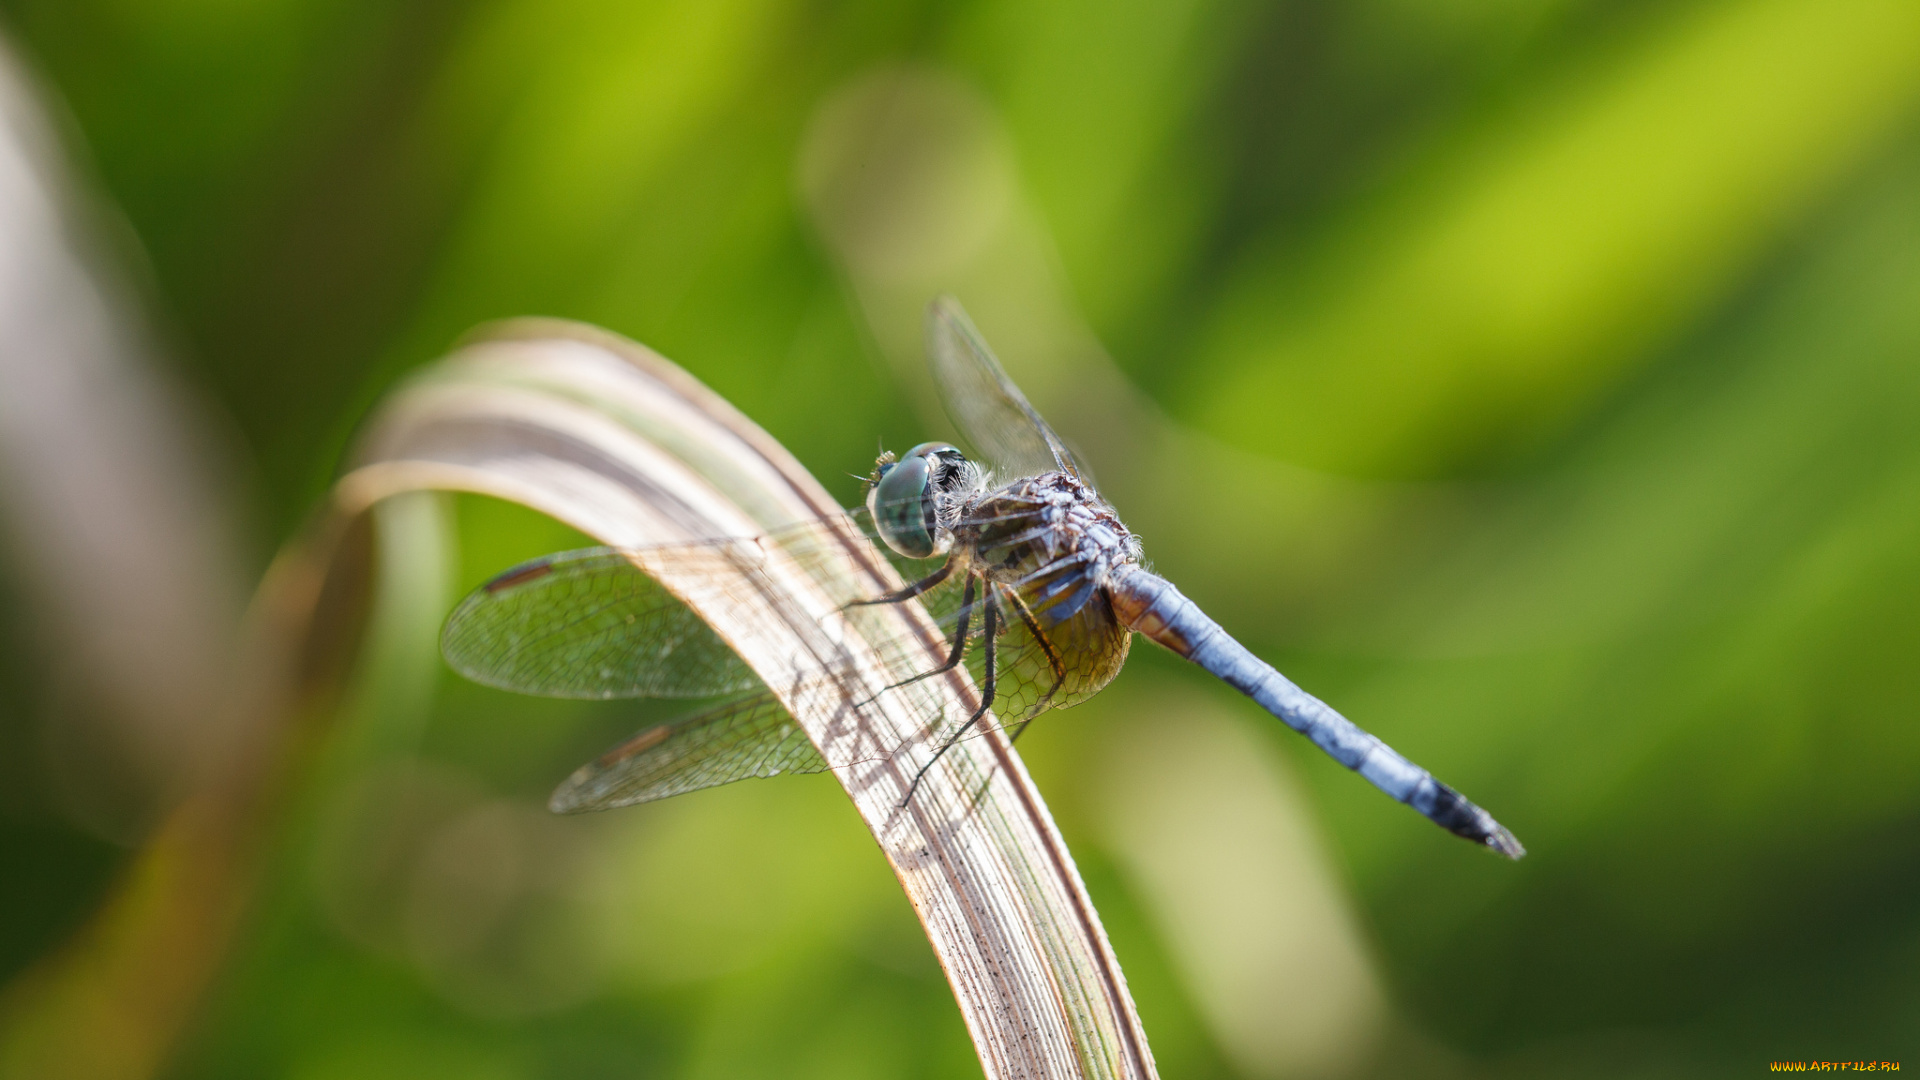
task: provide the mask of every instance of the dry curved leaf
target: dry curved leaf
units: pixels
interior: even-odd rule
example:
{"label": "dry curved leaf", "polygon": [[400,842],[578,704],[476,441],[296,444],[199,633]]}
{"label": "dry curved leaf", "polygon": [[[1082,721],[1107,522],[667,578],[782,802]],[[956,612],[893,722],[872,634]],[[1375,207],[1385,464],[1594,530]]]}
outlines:
{"label": "dry curved leaf", "polygon": [[[942,962],[989,1077],[1152,1077],[1152,1059],[1117,963],[1066,848],[1018,758],[997,733],[966,741],[943,757],[902,808],[918,760],[884,751],[912,740],[922,724],[900,694],[877,695],[905,675],[901,663],[937,663],[945,646],[917,605],[892,605],[880,612],[887,637],[918,634],[925,657],[890,660],[841,611],[840,596],[877,594],[900,584],[890,565],[856,530],[845,529],[832,550],[800,560],[777,545],[750,539],[785,525],[838,517],[841,509],[783,448],[711,391],[645,348],[588,326],[529,319],[492,328],[398,392],[367,427],[352,472],[339,483],[327,536],[339,535],[381,498],[416,490],[470,491],[519,502],[623,549],[716,629],[776,693],[826,757],[890,862]],[[980,698],[963,671],[922,684],[951,710],[974,710]],[[742,541],[694,565],[652,545],[735,536]]]}

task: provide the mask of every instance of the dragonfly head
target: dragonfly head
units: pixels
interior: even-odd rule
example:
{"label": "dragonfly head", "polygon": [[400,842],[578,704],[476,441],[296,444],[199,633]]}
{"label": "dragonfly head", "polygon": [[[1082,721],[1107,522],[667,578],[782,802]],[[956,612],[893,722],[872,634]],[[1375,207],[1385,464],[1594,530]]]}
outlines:
{"label": "dragonfly head", "polygon": [[867,505],[882,539],[893,550],[906,558],[925,559],[944,555],[954,542],[951,529],[942,524],[940,511],[955,493],[967,487],[976,471],[958,449],[947,443],[922,443],[897,460],[891,452],[882,453],[868,482]]}

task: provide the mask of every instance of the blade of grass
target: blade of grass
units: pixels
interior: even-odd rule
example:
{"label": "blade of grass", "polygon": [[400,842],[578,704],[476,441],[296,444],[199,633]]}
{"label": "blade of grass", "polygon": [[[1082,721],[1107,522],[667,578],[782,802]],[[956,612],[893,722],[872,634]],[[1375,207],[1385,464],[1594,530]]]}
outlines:
{"label": "blade of grass", "polygon": [[[504,324],[477,338],[395,395],[367,428],[354,470],[338,485],[328,537],[385,497],[418,490],[468,491],[508,499],[542,511],[611,545],[639,549],[634,558],[710,623],[776,692],[825,755],[895,871],[943,964],[988,1077],[1150,1077],[1153,1062],[1118,965],[1067,849],[1018,758],[997,734],[963,743],[945,756],[903,810],[916,761],[874,752],[912,740],[925,722],[895,693],[854,709],[898,677],[839,612],[836,596],[877,594],[900,584],[887,561],[851,530],[829,557],[801,563],[777,548],[741,542],[732,574],[722,580],[705,560],[697,573],[650,546],[717,536],[749,537],[783,525],[838,515],[839,507],[788,453],[725,402],[651,351],[588,326],[538,320]],[[883,632],[920,635],[928,668],[940,660],[940,636],[918,607],[898,604],[880,616],[897,622]],[[931,688],[949,711],[973,711],[980,699],[962,672]],[[851,673],[839,686],[811,677],[828,664]]]}

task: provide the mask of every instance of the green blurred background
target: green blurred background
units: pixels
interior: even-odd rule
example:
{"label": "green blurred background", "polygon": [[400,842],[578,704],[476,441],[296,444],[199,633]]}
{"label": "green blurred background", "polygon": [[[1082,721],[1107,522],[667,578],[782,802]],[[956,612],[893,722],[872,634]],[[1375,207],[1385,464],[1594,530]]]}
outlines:
{"label": "green blurred background", "polygon": [[[1280,668],[1495,813],[1532,851],[1512,866],[1450,839],[1318,755],[1238,696],[1148,648],[1096,702],[1048,717],[1021,745],[1081,862],[1167,1077],[1744,1076],[1775,1060],[1899,1060],[1920,1047],[1920,13],[1913,0],[952,0],[940,3],[586,0],[0,0],[0,23],[53,106],[112,259],[128,279],[232,506],[230,576],[244,588],[323,496],[358,422],[386,389],[481,321],[526,313],[587,319],[653,346],[739,405],[851,503],[875,452],[947,433],[918,364],[918,311],[936,291],[956,291],[1040,407],[1078,444],[1159,570]],[[567,771],[667,708],[522,700],[462,683],[438,665],[433,628],[457,594],[518,559],[580,542],[530,514],[477,499],[394,506],[373,639],[351,701],[284,773],[236,937],[158,1074],[186,1078],[938,1077],[979,1072],[945,983],[882,859],[829,777],[755,782],[580,820],[547,817],[544,796]],[[126,874],[179,793],[102,739],[73,749],[78,673],[40,628],[28,574],[0,575],[0,972],[15,1017]]]}

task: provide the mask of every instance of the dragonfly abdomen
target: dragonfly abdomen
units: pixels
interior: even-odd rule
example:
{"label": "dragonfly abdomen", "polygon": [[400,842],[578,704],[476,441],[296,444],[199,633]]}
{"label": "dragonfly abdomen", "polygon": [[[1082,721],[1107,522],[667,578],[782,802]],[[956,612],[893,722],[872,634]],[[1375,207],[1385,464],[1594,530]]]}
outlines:
{"label": "dragonfly abdomen", "polygon": [[1483,810],[1301,688],[1245,648],[1165,579],[1134,566],[1119,567],[1109,582],[1112,607],[1121,623],[1192,661],[1245,694],[1345,766],[1357,772],[1393,798],[1407,804],[1450,831],[1516,859],[1525,852],[1517,840]]}

